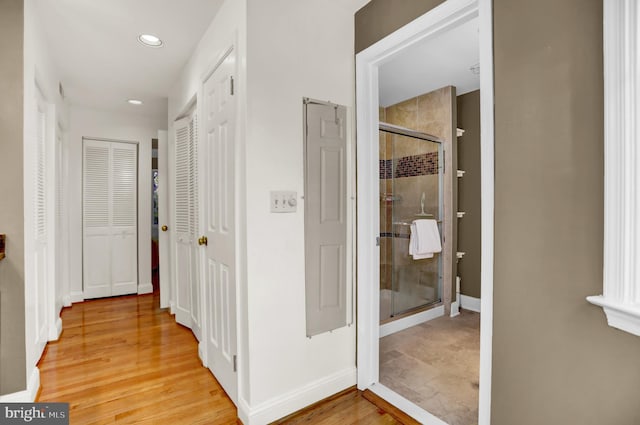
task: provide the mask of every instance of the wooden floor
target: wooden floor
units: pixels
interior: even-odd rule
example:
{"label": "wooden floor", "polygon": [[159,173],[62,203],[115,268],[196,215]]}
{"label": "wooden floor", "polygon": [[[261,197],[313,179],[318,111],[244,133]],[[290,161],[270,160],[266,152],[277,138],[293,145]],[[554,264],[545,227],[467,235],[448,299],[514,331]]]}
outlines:
{"label": "wooden floor", "polygon": [[[202,366],[197,355],[197,343],[190,330],[176,324],[174,318],[166,311],[160,309],[157,295],[142,295],[87,301],[62,310],[63,331],[60,341],[49,343],[39,364],[41,381],[40,402],[70,402],[70,423],[74,425],[113,424],[237,424],[237,410],[208,370]],[[277,423],[331,425],[336,424],[399,424],[394,418],[365,400],[358,391],[353,390],[316,405]]]}

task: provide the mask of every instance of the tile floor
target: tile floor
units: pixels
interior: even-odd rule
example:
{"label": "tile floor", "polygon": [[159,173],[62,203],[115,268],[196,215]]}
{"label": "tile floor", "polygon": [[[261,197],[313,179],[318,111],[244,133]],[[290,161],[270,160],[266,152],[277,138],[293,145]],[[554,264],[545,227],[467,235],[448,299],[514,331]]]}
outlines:
{"label": "tile floor", "polygon": [[380,382],[404,397],[445,421],[450,425],[476,425],[478,420],[478,398],[480,331],[480,314],[461,309],[461,314],[455,318],[441,317],[380,339]]}

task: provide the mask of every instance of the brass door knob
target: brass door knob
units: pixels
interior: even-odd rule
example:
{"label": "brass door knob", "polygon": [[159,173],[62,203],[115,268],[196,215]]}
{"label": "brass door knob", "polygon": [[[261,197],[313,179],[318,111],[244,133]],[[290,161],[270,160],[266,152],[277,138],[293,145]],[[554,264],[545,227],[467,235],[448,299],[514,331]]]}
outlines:
{"label": "brass door knob", "polygon": [[168,230],[168,226],[167,225],[163,225],[161,228],[162,231],[165,232]]}
{"label": "brass door knob", "polygon": [[202,246],[202,245],[207,246],[208,244],[208,238],[205,236],[203,236],[198,239],[198,244]]}

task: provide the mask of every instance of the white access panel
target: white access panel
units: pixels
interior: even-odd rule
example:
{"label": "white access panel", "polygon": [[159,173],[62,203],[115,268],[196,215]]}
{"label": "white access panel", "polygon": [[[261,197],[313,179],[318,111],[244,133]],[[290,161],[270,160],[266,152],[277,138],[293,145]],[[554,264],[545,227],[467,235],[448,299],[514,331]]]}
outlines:
{"label": "white access panel", "polygon": [[305,137],[305,272],[306,326],[307,336],[312,336],[346,326],[347,287],[346,282],[347,237],[346,180],[346,107],[338,105],[304,99]]}
{"label": "white access panel", "polygon": [[85,139],[83,147],[83,279],[84,295],[86,299],[137,293],[138,282],[137,229],[137,145],[129,143]]}

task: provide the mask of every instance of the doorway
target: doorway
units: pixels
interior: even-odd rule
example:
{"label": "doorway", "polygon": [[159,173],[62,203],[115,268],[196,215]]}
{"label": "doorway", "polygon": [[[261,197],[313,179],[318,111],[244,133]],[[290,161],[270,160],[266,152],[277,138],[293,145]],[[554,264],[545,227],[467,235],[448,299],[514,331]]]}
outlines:
{"label": "doorway", "polygon": [[[357,55],[356,59],[358,134],[358,244],[359,248],[358,267],[358,387],[362,390],[370,390],[398,407],[422,423],[431,424],[446,424],[442,420],[380,383],[380,295],[379,284],[381,277],[380,260],[381,256],[377,242],[380,237],[380,195],[379,191],[380,163],[379,143],[380,103],[379,74],[382,67],[395,59],[404,51],[419,43],[433,39],[473,19],[479,19],[479,57],[481,101],[481,146],[482,174],[481,178],[482,214],[481,230],[482,234],[481,304],[482,308],[480,346],[480,379],[478,424],[490,425],[492,296],[493,212],[493,97],[491,2],[486,0],[449,0]],[[455,315],[460,302],[456,299],[451,305],[451,313],[446,316]],[[445,285],[455,291],[455,272]],[[448,217],[452,220],[456,215],[453,203]],[[455,150],[444,154],[450,156],[455,154]],[[455,261],[451,269],[455,271]]]}

